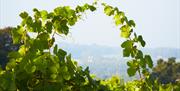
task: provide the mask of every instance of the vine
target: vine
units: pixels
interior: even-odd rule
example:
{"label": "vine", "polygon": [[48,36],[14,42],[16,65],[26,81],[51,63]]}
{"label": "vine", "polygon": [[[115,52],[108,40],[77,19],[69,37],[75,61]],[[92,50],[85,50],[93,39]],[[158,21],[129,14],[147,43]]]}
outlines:
{"label": "vine", "polygon": [[[106,3],[101,4],[104,6],[104,13],[109,16],[113,16],[113,18],[115,22],[116,26],[120,26],[120,35],[121,37],[126,39],[121,45],[121,46],[123,49],[123,56],[125,57],[129,57],[133,58],[131,60],[127,62],[127,64],[129,67],[127,70],[128,75],[131,76],[133,76],[138,72],[141,79],[142,77],[141,73],[142,74],[145,76],[148,76],[149,74],[148,69],[146,65],[148,65],[149,68],[151,68],[153,67],[153,63],[151,58],[150,55],[143,55],[143,52],[137,48],[141,47],[145,47],[145,41],[143,39],[142,35],[138,35],[133,31],[136,24],[135,23],[133,20],[127,20],[129,19],[125,16],[124,12],[120,11],[117,7],[113,7],[105,4]],[[140,46],[139,44],[140,42]],[[135,35],[132,35],[133,34]]]}
{"label": "vine", "polygon": [[[67,56],[67,52],[57,46],[54,42],[56,41],[55,34],[60,35],[64,35],[66,36],[69,32],[69,27],[73,26],[81,17],[82,13],[88,10],[92,11],[92,12],[96,10],[97,1],[91,5],[87,4],[82,6],[78,6],[74,9],[68,6],[59,7],[55,8],[53,12],[48,12],[44,10],[33,9],[34,16],[29,16],[27,12],[23,12],[19,15],[22,19],[22,23],[12,30],[12,36],[14,44],[22,44],[17,52],[12,52],[8,55],[11,59],[7,65],[5,70],[0,69],[0,91],[18,91],[16,90],[23,91],[70,91],[117,91],[121,90],[130,91],[136,86],[142,89],[141,91],[143,91],[143,88],[147,88],[147,91],[153,91],[153,86],[149,79],[149,74],[148,67],[151,68],[153,67],[152,58],[148,55],[144,55],[142,51],[137,48],[141,47],[145,47],[145,42],[141,35],[137,35],[134,31],[135,23],[133,20],[128,20],[124,13],[116,7],[112,7],[104,3],[101,4],[104,6],[104,13],[109,16],[113,16],[116,25],[120,27],[120,36],[126,39],[121,45],[123,49],[123,57],[131,57],[131,60],[127,62],[128,67],[127,72],[129,76],[134,76],[137,72],[142,80],[138,81],[135,81],[126,85],[120,83],[118,78],[114,77],[112,79],[103,81],[104,80],[96,80],[90,75],[89,68],[84,69],[80,66],[78,66],[77,62],[72,59],[70,54]],[[30,37],[26,34],[30,32],[32,32],[38,35],[35,37]],[[115,83],[117,87],[111,87]],[[52,47],[53,52],[49,51]],[[130,85],[134,83],[134,87]],[[132,88],[127,87],[131,86]]]}

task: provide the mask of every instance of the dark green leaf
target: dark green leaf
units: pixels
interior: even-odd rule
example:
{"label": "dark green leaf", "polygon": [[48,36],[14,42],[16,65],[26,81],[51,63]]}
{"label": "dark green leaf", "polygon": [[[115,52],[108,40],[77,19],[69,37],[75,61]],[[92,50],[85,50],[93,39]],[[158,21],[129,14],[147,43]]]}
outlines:
{"label": "dark green leaf", "polygon": [[138,35],[138,40],[144,48],[145,45],[146,44],[141,35],[139,37]]}
{"label": "dark green leaf", "polygon": [[145,57],[144,58],[147,63],[149,68],[152,68],[153,66],[153,62],[150,56],[149,55],[145,55]]}
{"label": "dark green leaf", "polygon": [[143,58],[143,54],[142,51],[138,50],[136,57],[138,59]]}
{"label": "dark green leaf", "polygon": [[49,47],[52,47],[55,41],[55,40],[54,36],[52,39],[49,39],[49,44],[48,42]]}
{"label": "dark green leaf", "polygon": [[84,12],[85,9],[80,6],[77,6],[76,8],[76,12],[79,13],[80,12]]}
{"label": "dark green leaf", "polygon": [[146,68],[146,62],[142,57],[140,60],[140,65],[142,68]]}
{"label": "dark green leaf", "polygon": [[129,23],[129,25],[135,27],[135,22],[132,20],[130,20]]}
{"label": "dark green leaf", "polygon": [[89,4],[89,8],[91,11],[95,11],[96,9],[94,6],[90,5]]}
{"label": "dark green leaf", "polygon": [[127,69],[127,72],[130,77],[135,75],[136,71],[137,70],[131,67]]}
{"label": "dark green leaf", "polygon": [[28,13],[26,12],[22,12],[22,14],[21,12],[19,16],[23,19],[24,19],[28,17]]}
{"label": "dark green leaf", "polygon": [[47,32],[50,33],[52,32],[52,23],[49,21],[47,21],[45,25],[46,29]]}
{"label": "dark green leaf", "polygon": [[33,11],[35,12],[39,12],[37,8],[34,8]]}
{"label": "dark green leaf", "polygon": [[58,56],[60,60],[60,61],[64,60],[65,56],[67,55],[66,51],[65,51],[61,49],[59,49],[58,52]]}
{"label": "dark green leaf", "polygon": [[58,21],[55,21],[55,23],[53,25],[56,30],[59,34],[63,34],[67,35],[69,31],[69,27],[67,25],[67,21],[65,20],[60,21],[62,22]]}
{"label": "dark green leaf", "polygon": [[131,52],[131,49],[126,48],[124,49],[123,50],[123,57],[129,57]]}
{"label": "dark green leaf", "polygon": [[15,59],[21,57],[20,53],[16,51],[13,51],[9,53],[8,56],[10,58],[14,58]]}
{"label": "dark green leaf", "polygon": [[50,36],[49,35],[48,33],[42,32],[44,33],[40,33],[37,37],[38,38],[41,40],[48,40]]}
{"label": "dark green leaf", "polygon": [[57,44],[56,44],[53,51],[54,54],[57,54],[59,52],[57,51],[58,47]]}
{"label": "dark green leaf", "polygon": [[34,16],[37,21],[41,16],[41,13],[37,10],[39,9],[34,8],[33,10],[34,12]]}

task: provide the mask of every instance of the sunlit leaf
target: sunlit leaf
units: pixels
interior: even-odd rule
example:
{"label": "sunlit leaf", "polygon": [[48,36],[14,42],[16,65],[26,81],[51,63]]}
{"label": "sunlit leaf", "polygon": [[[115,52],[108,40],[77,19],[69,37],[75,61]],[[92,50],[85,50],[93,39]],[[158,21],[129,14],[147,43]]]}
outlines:
{"label": "sunlit leaf", "polygon": [[104,11],[105,14],[109,16],[113,15],[114,13],[114,11],[112,7],[110,6],[105,6]]}
{"label": "sunlit leaf", "polygon": [[43,20],[46,20],[47,18],[48,12],[45,10],[41,10],[43,11],[40,11],[41,16]]}
{"label": "sunlit leaf", "polygon": [[126,25],[125,25],[120,28],[121,32],[121,37],[128,38],[129,37],[131,33],[131,29],[130,26]]}

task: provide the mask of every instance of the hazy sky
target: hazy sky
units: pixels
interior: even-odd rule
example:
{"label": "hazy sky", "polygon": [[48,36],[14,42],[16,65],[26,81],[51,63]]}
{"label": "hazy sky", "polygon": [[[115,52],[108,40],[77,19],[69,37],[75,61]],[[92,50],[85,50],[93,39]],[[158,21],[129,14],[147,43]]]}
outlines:
{"label": "hazy sky", "polygon": [[[146,47],[150,48],[161,47],[167,47],[180,48],[180,0],[104,0],[106,3],[117,7],[121,10],[125,12],[129,19],[134,19],[137,25],[135,30],[138,34],[142,34],[144,38],[147,43]],[[88,12],[87,15],[74,26],[71,29],[71,36],[66,41],[73,43],[82,44],[94,44],[112,46],[119,46],[122,40],[123,39],[119,37],[119,32],[118,28],[116,28],[112,20],[112,17],[107,17],[107,16],[103,14],[102,7],[98,5],[98,9],[97,11],[92,13]],[[77,5],[82,5],[85,3],[90,3],[93,1],[91,0],[0,0],[0,28],[2,28],[8,26],[15,26],[19,24],[21,20],[19,16],[19,13],[23,11],[27,11],[27,12],[32,14],[32,10],[33,8],[44,9],[50,11],[51,11],[56,7],[60,5],[68,5],[74,7]]]}

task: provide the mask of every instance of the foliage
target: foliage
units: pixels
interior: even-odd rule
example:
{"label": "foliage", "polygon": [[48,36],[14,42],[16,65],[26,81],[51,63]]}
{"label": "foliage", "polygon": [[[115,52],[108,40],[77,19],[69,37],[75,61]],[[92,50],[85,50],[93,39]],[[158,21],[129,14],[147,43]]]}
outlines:
{"label": "foliage", "polygon": [[[100,80],[93,78],[90,74],[88,67],[84,69],[80,66],[78,66],[77,62],[72,59],[70,54],[69,54],[64,50],[58,47],[54,42],[57,40],[54,36],[55,34],[62,35],[66,36],[69,32],[69,28],[75,24],[81,17],[81,14],[87,10],[94,11],[96,10],[96,2],[91,5],[87,4],[82,6],[78,6],[74,9],[68,6],[59,7],[55,8],[53,12],[48,12],[44,10],[33,9],[34,15],[32,18],[27,12],[23,12],[19,15],[22,19],[22,23],[12,30],[12,36],[14,44],[18,44],[22,43],[18,51],[11,52],[9,55],[10,60],[7,65],[5,70],[0,69],[0,91],[56,91],[156,91],[160,90],[161,91],[173,89],[172,85],[162,86],[155,80],[151,80],[151,78],[148,71],[148,67],[151,68],[153,67],[152,58],[148,55],[143,55],[142,51],[137,48],[141,47],[145,47],[145,42],[141,35],[137,35],[133,30],[135,26],[135,22],[132,20],[128,20],[124,13],[117,8],[107,5],[103,3],[104,9],[104,13],[109,16],[113,16],[116,25],[120,27],[120,36],[126,39],[121,45],[123,49],[123,57],[132,57],[132,60],[128,61],[127,64],[130,67],[126,70],[129,76],[134,76],[138,72],[141,79],[125,83],[118,77],[115,76],[109,79],[105,80]],[[26,36],[30,31],[38,35],[34,37],[30,37]],[[49,51],[53,49],[53,52]],[[132,32],[134,35],[133,37]]]}
{"label": "foliage", "polygon": [[[54,44],[55,40],[54,35],[56,34],[63,35],[67,35],[69,32],[69,27],[75,24],[80,17],[82,12],[89,10],[93,11],[97,8],[91,5],[86,4],[83,6],[77,6],[76,9],[72,9],[68,6],[60,7],[55,8],[53,12],[49,12],[49,13],[45,10],[40,11],[37,9],[33,9],[34,13],[34,17],[29,16],[27,12],[23,12],[19,15],[22,19],[22,23],[11,31],[12,33],[13,43],[15,44],[24,43],[20,47],[18,51],[11,52],[9,55],[10,60],[7,65],[5,70],[1,70],[0,81],[1,82],[0,87],[1,90],[13,90],[13,91],[17,89],[21,91],[34,90],[45,90],[50,91],[54,90],[69,91],[73,89],[75,91],[84,91],[90,88],[92,91],[97,88],[95,84],[97,82],[91,78],[89,73],[89,69],[87,68],[83,70],[82,67],[78,66],[76,62],[71,59],[71,55],[68,55],[64,50],[56,47],[58,46]],[[37,34],[36,38],[26,36],[28,32],[32,32]],[[53,53],[49,52],[52,47],[54,47]]]}
{"label": "foliage", "polygon": [[[114,21],[117,26],[120,26],[120,36],[126,39],[121,45],[121,46],[123,49],[123,56],[126,57],[131,57],[132,59],[127,62],[127,64],[129,67],[127,70],[127,72],[129,76],[133,76],[138,72],[140,76],[141,79],[142,77],[141,73],[142,74],[145,76],[149,76],[148,67],[151,68],[153,67],[153,63],[151,58],[150,55],[144,55],[142,51],[138,49],[138,48],[142,46],[143,47],[145,46],[145,42],[142,37],[141,35],[137,35],[133,30],[136,24],[135,23],[133,20],[128,20],[128,19],[125,15],[123,11],[120,11],[117,7],[113,7],[105,4],[104,3],[102,4],[104,7],[104,13],[109,16],[113,16]],[[137,44],[141,43],[140,44],[140,45]],[[135,35],[132,35],[133,34]]]}

